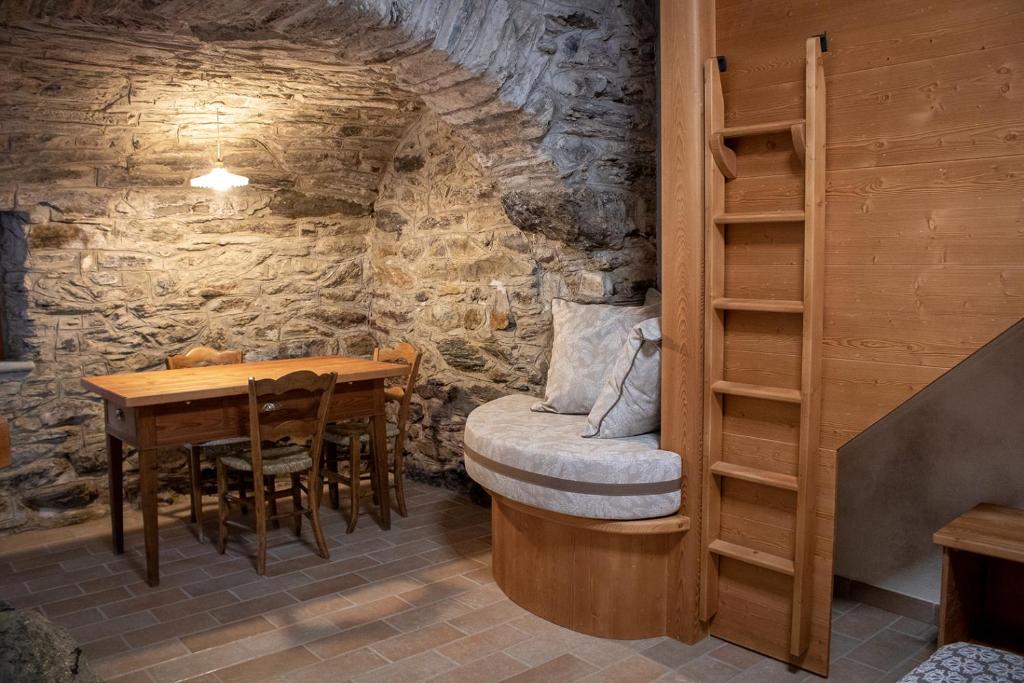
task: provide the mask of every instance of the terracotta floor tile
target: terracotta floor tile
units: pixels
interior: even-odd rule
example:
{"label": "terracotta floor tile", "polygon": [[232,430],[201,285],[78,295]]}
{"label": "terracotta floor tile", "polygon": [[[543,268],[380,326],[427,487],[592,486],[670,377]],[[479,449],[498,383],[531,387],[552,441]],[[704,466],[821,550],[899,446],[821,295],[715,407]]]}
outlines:
{"label": "terracotta floor tile", "polygon": [[105,680],[117,676],[149,667],[187,654],[188,650],[177,640],[172,640],[150,646],[125,651],[108,657],[92,664],[94,670],[98,676]]}
{"label": "terracotta floor tile", "polygon": [[357,604],[371,602],[385,597],[394,596],[414,589],[423,586],[424,584],[408,576],[408,575],[387,578],[373,583],[364,584],[341,592],[344,597]]}
{"label": "terracotta floor tile", "polygon": [[253,681],[266,680],[315,663],[319,661],[311,652],[300,646],[253,659],[216,671],[217,677],[224,683],[246,683]]}
{"label": "terracotta floor tile", "polygon": [[726,643],[721,646],[711,651],[708,655],[727,664],[738,670],[744,670],[758,663],[763,657],[763,655],[730,643]]}
{"label": "terracotta floor tile", "polygon": [[409,610],[412,606],[398,598],[393,596],[372,602],[354,606],[326,615],[326,618],[343,630],[376,620],[385,619],[389,620]]}
{"label": "terracotta floor tile", "polygon": [[329,659],[350,651],[357,650],[389,638],[400,633],[397,629],[382,621],[376,621],[361,625],[321,639],[308,643],[307,648],[322,659]]}
{"label": "terracotta floor tile", "polygon": [[425,566],[430,565],[429,561],[419,556],[411,556],[358,571],[359,575],[369,581],[375,581],[389,577],[408,573]]}
{"label": "terracotta floor tile", "polygon": [[588,683],[647,683],[655,680],[667,671],[666,667],[639,655],[635,655],[609,666],[585,678]]}
{"label": "terracotta floor tile", "polygon": [[706,655],[688,661],[676,670],[692,680],[710,683],[720,683],[734,679],[742,671],[728,663],[719,659]]}
{"label": "terracotta floor tile", "polygon": [[201,612],[176,620],[163,622],[147,627],[124,633],[123,637],[131,647],[141,647],[172,638],[188,635],[217,625],[216,620],[206,612]]}
{"label": "terracotta floor tile", "polygon": [[120,635],[116,635],[86,643],[80,645],[85,656],[89,662],[93,662],[115,654],[125,652],[131,649],[124,639]]}
{"label": "terracotta floor tile", "polygon": [[509,600],[507,600],[474,610],[450,620],[455,627],[467,633],[476,633],[523,615],[525,610]]}
{"label": "terracotta floor tile", "polygon": [[439,546],[437,542],[427,539],[419,539],[374,552],[369,554],[368,556],[380,563],[387,563],[413,555],[416,555],[438,549]]}
{"label": "terracotta floor tile", "polygon": [[[132,594],[123,587],[116,587],[61,600],[41,605],[43,613],[50,617],[66,614],[93,607],[105,605],[112,602],[121,601],[132,597]],[[115,614],[108,614],[104,612],[108,616],[118,616]]]}
{"label": "terracotta floor tile", "polygon": [[167,589],[156,589],[151,592],[139,595],[126,600],[105,604],[100,608],[108,618],[112,618],[159,607],[187,599],[187,595],[178,587]]}
{"label": "terracotta floor tile", "polygon": [[476,584],[460,576],[455,576],[427,584],[399,594],[400,598],[417,607],[433,603],[443,599],[451,598],[467,592],[476,588]]}
{"label": "terracotta floor tile", "polygon": [[476,560],[465,558],[457,558],[428,566],[410,573],[410,577],[425,583],[433,583],[451,577],[479,570],[485,567]]}
{"label": "terracotta floor tile", "polygon": [[828,683],[874,683],[882,678],[884,673],[866,665],[846,658],[842,658],[831,664],[829,672]]}
{"label": "terracotta floor tile", "polygon": [[220,623],[225,623],[259,615],[264,612],[292,603],[296,602],[295,598],[285,592],[275,594],[232,604],[213,610],[212,614]]}
{"label": "terracotta floor tile", "polygon": [[887,629],[877,634],[854,649],[846,655],[846,659],[854,660],[883,672],[892,666],[894,662],[899,662],[909,657],[922,648],[927,643],[923,641],[908,635]]}
{"label": "terracotta floor tile", "polygon": [[540,683],[544,682],[561,683],[578,680],[596,671],[596,667],[570,654],[565,654],[534,667],[508,679],[508,683]]}
{"label": "terracotta floor tile", "polygon": [[326,683],[346,681],[354,677],[384,666],[389,665],[388,661],[368,649],[363,649],[347,653],[294,671],[280,678],[280,683]]}
{"label": "terracotta floor tile", "polygon": [[529,638],[528,635],[508,624],[502,624],[481,632],[457,640],[438,648],[438,652],[459,664],[463,664],[492,653],[506,649]]}
{"label": "terracotta floor tile", "polygon": [[833,631],[862,641],[870,638],[883,629],[889,626],[898,620],[897,616],[891,613],[871,606],[860,604],[833,621]]}
{"label": "terracotta floor tile", "polygon": [[388,623],[403,631],[413,631],[435,623],[459,617],[467,613],[469,609],[453,600],[443,600],[432,604],[417,608],[411,608],[403,612],[387,618]]}
{"label": "terracotta floor tile", "polygon": [[420,654],[355,677],[355,683],[416,683],[427,680],[455,668],[454,663],[431,650]]}
{"label": "terracotta floor tile", "polygon": [[374,644],[372,649],[389,660],[396,661],[430,650],[463,637],[464,633],[445,623],[439,623],[417,631],[408,632]]}
{"label": "terracotta floor tile", "polygon": [[335,559],[332,554],[332,562],[322,564],[307,569],[302,572],[312,580],[320,580],[333,578],[343,574],[347,574],[379,565],[380,563],[366,555],[358,555]]}
{"label": "terracotta floor tile", "polygon": [[504,681],[526,669],[526,665],[519,661],[503,653],[497,652],[463,665],[430,680],[440,683],[492,683]]}
{"label": "terracotta floor tile", "polygon": [[477,609],[488,606],[507,599],[505,595],[500,589],[495,586],[477,586],[471,590],[456,596],[454,600],[472,609]]}
{"label": "terracotta floor tile", "polygon": [[150,667],[148,671],[156,683],[175,683],[193,678],[207,673],[252,659],[255,655],[244,648],[239,646],[235,643],[230,643],[222,646],[179,657]]}
{"label": "terracotta floor tile", "polygon": [[151,613],[145,612],[138,612],[119,617],[105,620],[70,630],[71,635],[80,643],[85,643],[99,639],[123,634],[140,628],[144,628],[158,623]]}
{"label": "terracotta floor tile", "polygon": [[697,658],[717,648],[720,644],[706,639],[696,644],[689,645],[673,640],[666,640],[644,651],[645,656],[667,667],[673,669],[687,662]]}
{"label": "terracotta floor tile", "polygon": [[192,653],[216,647],[274,629],[276,627],[261,615],[252,618],[215,626],[211,628],[203,630],[198,629],[189,635],[183,635],[180,640]]}
{"label": "terracotta floor tile", "polygon": [[329,595],[310,601],[293,603],[280,608],[263,613],[263,617],[278,627],[289,625],[342,610],[354,605],[352,601],[339,595]]}
{"label": "terracotta floor tile", "polygon": [[187,599],[174,603],[151,609],[150,613],[162,622],[181,618],[197,612],[211,610],[241,601],[227,590],[201,596],[197,598]]}
{"label": "terracotta floor tile", "polygon": [[304,601],[340,592],[367,583],[367,579],[355,573],[350,573],[310,583],[292,589],[288,592],[299,601]]}

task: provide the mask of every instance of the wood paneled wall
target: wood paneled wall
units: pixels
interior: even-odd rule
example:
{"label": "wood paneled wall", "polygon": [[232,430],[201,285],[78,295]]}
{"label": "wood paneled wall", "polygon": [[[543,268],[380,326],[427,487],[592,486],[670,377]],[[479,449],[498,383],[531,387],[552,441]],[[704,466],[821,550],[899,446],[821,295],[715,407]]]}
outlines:
{"label": "wood paneled wall", "polygon": [[[830,589],[834,527],[835,460],[837,449],[1024,315],[1024,5],[1018,0],[853,0],[716,0],[716,52],[729,60],[723,77],[727,126],[803,117],[804,39],[827,31],[827,195],[823,414],[820,458],[817,550],[822,595]],[[801,299],[802,226],[731,226],[727,242],[726,297]],[[800,319],[732,312],[727,317],[726,379],[796,388],[799,376]],[[738,179],[727,183],[728,211],[800,209],[803,203],[801,168],[787,139],[764,135],[738,143]],[[781,651],[785,636],[774,625],[789,603],[784,581],[776,589],[742,574],[759,570],[723,563],[723,597],[713,632],[726,638],[761,624],[762,642],[744,642],[767,652]],[[795,466],[797,411],[744,399],[731,399],[726,406],[725,449],[739,448],[787,473]],[[723,511],[723,538],[732,532],[748,546],[786,555],[789,515],[782,500],[775,507],[763,491],[743,492],[744,483],[734,484],[733,509]],[[827,609],[821,609],[810,659],[827,661]]]}

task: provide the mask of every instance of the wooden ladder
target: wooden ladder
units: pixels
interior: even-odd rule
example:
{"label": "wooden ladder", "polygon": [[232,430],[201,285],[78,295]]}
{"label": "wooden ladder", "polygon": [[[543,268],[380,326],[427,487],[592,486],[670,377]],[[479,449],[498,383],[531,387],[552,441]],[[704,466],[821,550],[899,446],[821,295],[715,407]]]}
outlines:
{"label": "wooden ladder", "polygon": [[[710,59],[705,67],[705,213],[706,248],[705,259],[705,371],[708,384],[705,391],[704,454],[709,471],[704,478],[702,542],[705,550],[701,596],[701,619],[710,622],[718,611],[720,561],[724,557],[792,577],[792,612],[789,639],[790,656],[800,657],[810,644],[810,613],[814,558],[815,476],[820,427],[825,199],[825,85],[822,58],[824,38],[817,35],[806,42],[806,118],[745,126],[725,127],[719,60]],[[746,223],[766,224],[803,222],[803,300],[780,300],[731,298],[725,295],[725,250],[727,226]],[[724,346],[726,311],[737,311],[802,316],[800,390],[726,381],[724,375]],[[731,138],[789,132],[796,154],[804,163],[804,211],[729,213],[725,207],[725,183],[736,176],[736,154],[725,142]],[[723,460],[723,420],[726,398],[731,395],[800,405],[799,440],[796,473],[790,476]],[[794,550],[792,558],[779,556],[720,539],[723,480],[732,478],[796,493]]]}

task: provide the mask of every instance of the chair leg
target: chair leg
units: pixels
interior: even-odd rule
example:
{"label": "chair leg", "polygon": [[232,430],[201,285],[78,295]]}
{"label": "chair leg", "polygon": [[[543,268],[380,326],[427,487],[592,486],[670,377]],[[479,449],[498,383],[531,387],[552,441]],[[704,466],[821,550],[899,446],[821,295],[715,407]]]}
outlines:
{"label": "chair leg", "polygon": [[350,501],[350,513],[346,533],[352,533],[356,527],[359,513],[361,493],[360,489],[361,473],[361,438],[357,433],[349,437],[349,479]]}
{"label": "chair leg", "polygon": [[[371,437],[368,441],[368,445],[367,449],[372,495],[374,505],[379,507],[381,498],[380,494],[381,486],[381,482],[379,481],[378,470],[375,459],[377,455],[374,442]],[[386,492],[387,485],[385,481],[384,486]],[[391,500],[388,498],[389,504]]]}
{"label": "chair leg", "polygon": [[322,486],[313,486],[312,476],[307,476],[308,502],[310,522],[317,547],[319,556],[325,559],[329,559],[329,552],[322,529],[320,524],[319,511],[322,493]]}
{"label": "chair leg", "polygon": [[268,504],[274,500],[266,501],[266,493],[269,489],[257,484],[254,479],[254,498],[257,538],[258,545],[257,550],[257,573],[262,576],[266,574],[266,559],[268,531],[267,526],[269,512]]}
{"label": "chair leg", "polygon": [[301,536],[302,506],[300,483],[300,475],[297,473],[291,473],[291,488],[293,508],[294,531],[296,536]]}
{"label": "chair leg", "polygon": [[408,512],[405,498],[403,468],[402,456],[396,452],[395,458],[394,471],[394,486],[398,513],[404,517],[408,517]]}
{"label": "chair leg", "polygon": [[201,476],[200,449],[197,445],[188,445],[188,458],[191,493],[191,521],[197,524],[197,535],[200,542],[206,542],[203,521],[202,505]]}
{"label": "chair leg", "polygon": [[245,502],[246,486],[246,474],[243,472],[238,472],[237,477],[236,488],[240,503],[240,510],[243,515],[248,515],[248,507]]}
{"label": "chair leg", "polygon": [[225,467],[222,462],[218,459],[216,464],[217,484],[218,510],[218,540],[217,549],[219,554],[225,554],[227,539],[227,521],[229,509],[227,500],[228,488],[227,472]]}
{"label": "chair leg", "polygon": [[[326,471],[332,475],[336,475],[339,471],[337,445],[331,441],[324,441],[325,450],[325,465]],[[329,499],[331,508],[336,510],[340,507],[338,482],[336,476],[329,476],[328,481]]]}
{"label": "chair leg", "polygon": [[[269,514],[276,516],[278,512],[276,492],[276,477],[273,475],[265,475],[266,495],[269,502]],[[280,525],[278,519],[273,519],[272,524],[273,528],[277,529]]]}

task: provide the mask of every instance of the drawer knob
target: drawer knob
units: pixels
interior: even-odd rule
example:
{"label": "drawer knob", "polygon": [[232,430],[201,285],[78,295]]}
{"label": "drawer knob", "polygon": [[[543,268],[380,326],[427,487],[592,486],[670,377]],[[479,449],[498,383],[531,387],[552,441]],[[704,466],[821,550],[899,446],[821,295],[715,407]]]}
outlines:
{"label": "drawer knob", "polygon": [[115,411],[115,415],[116,419],[121,420],[125,419],[124,418],[124,412],[121,408],[117,408]]}

